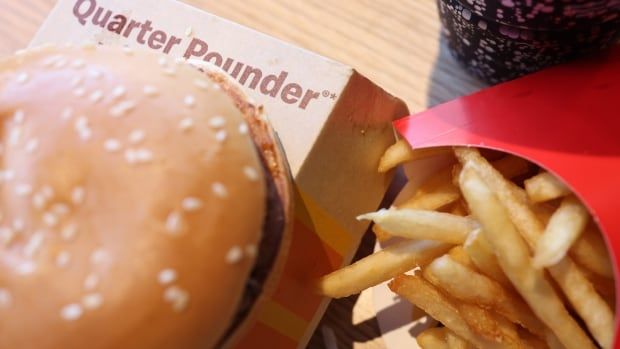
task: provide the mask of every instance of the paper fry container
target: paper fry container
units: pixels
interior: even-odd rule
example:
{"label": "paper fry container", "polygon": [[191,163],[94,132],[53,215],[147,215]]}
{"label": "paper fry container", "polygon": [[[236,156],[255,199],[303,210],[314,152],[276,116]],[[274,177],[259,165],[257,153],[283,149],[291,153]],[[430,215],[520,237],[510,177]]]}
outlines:
{"label": "paper fry container", "polygon": [[[617,274],[620,263],[620,221],[618,217],[620,194],[620,46],[616,46],[610,51],[595,58],[553,68],[446,103],[416,115],[400,119],[394,123],[397,130],[411,145],[414,149],[441,146],[472,146],[494,149],[520,156],[539,165],[562,179],[588,207],[602,231],[610,252],[616,276],[616,298],[620,297]],[[618,322],[616,318],[616,347],[618,347]]]}
{"label": "paper fry container", "polygon": [[376,171],[379,159],[387,147],[394,142],[393,120],[408,114],[406,105],[348,66],[296,47],[174,0],[60,0],[32,41],[33,46],[49,43],[81,43],[88,41],[101,44],[153,50],[174,58],[198,59],[213,63],[233,77],[258,104],[264,105],[266,113],[280,139],[289,161],[294,181],[296,216],[291,249],[282,279],[272,300],[259,311],[258,322],[237,348],[303,349],[311,336],[329,301],[315,293],[313,283],[317,278],[343,266],[350,262],[368,225],[354,220],[358,213],[376,209],[385,193],[390,179]]}

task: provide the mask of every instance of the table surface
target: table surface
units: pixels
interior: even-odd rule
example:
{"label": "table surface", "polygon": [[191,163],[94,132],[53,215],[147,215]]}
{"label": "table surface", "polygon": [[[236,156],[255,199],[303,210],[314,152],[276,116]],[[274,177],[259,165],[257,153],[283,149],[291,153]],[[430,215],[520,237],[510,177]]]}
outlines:
{"label": "table surface", "polygon": [[[327,2],[319,0],[254,0],[250,2],[243,0],[184,0],[186,2],[221,16],[350,65],[390,92],[406,101],[412,113],[418,112],[431,106],[480,89],[482,84],[468,76],[451,57],[440,38],[440,24],[437,14],[435,0],[344,0]],[[323,337],[336,339],[337,349],[384,349],[375,317],[370,292],[366,291],[360,295],[332,302],[308,348],[317,349],[327,347]],[[54,4],[56,0],[0,0],[0,57],[25,47]],[[358,257],[370,253],[374,244],[373,238],[369,235],[363,241]]]}

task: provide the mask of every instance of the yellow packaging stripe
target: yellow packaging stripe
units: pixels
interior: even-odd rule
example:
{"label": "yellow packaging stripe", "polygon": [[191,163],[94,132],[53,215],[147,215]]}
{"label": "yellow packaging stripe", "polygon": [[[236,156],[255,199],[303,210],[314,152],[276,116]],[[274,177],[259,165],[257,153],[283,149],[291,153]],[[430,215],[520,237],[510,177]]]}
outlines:
{"label": "yellow packaging stripe", "polygon": [[[308,195],[298,188],[296,188],[302,202],[297,204],[297,210],[303,210],[300,204],[303,204],[307,212],[301,213],[297,213],[298,219],[308,215],[312,221],[311,225],[307,225],[308,228],[313,230],[322,241],[336,251],[339,255],[343,256],[348,254],[356,241],[352,235],[346,230]],[[303,224],[309,223],[302,219]]]}
{"label": "yellow packaging stripe", "polygon": [[281,305],[273,301],[268,301],[263,307],[258,317],[258,321],[297,342],[303,337],[308,326],[307,322]]}

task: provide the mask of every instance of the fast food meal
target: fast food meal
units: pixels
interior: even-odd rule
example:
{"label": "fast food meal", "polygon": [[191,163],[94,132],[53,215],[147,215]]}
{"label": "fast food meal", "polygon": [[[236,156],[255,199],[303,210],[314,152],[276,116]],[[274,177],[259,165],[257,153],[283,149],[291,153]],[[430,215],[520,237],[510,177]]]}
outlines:
{"label": "fast food meal", "polygon": [[431,156],[450,153],[451,163],[419,186],[394,207],[360,215],[358,219],[374,221],[373,229],[379,241],[390,240],[388,245],[375,253],[321,278],[318,282],[319,292],[330,297],[344,297],[388,281],[389,288],[442,324],[438,327],[428,329],[417,335],[417,343],[424,349],[447,348],[611,348],[613,344],[615,295],[612,265],[602,235],[585,206],[559,178],[518,157],[497,152],[464,147],[412,150],[403,139],[386,151],[379,167],[379,171],[388,171],[401,164]]}
{"label": "fast food meal", "polygon": [[257,308],[272,292],[286,254],[291,217],[291,192],[288,168],[276,137],[261,112],[224,74],[146,52],[86,45],[79,47],[50,47],[30,50],[0,61],[0,115],[3,123],[0,242],[0,348],[43,349],[96,348],[215,348],[234,342],[253,319]]}

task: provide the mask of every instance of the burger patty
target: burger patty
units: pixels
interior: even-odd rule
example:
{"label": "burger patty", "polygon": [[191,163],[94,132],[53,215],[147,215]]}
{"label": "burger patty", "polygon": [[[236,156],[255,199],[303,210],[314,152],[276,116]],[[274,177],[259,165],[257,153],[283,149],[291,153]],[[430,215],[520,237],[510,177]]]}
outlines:
{"label": "burger patty", "polygon": [[285,216],[283,203],[278,193],[275,182],[268,169],[263,158],[261,162],[265,173],[266,197],[266,213],[263,223],[261,240],[258,247],[256,262],[247,281],[243,295],[231,324],[220,340],[218,346],[221,347],[231,336],[243,322],[253,307],[257,299],[262,293],[264,284],[270,274],[278,255],[283,238],[285,226]]}

